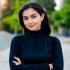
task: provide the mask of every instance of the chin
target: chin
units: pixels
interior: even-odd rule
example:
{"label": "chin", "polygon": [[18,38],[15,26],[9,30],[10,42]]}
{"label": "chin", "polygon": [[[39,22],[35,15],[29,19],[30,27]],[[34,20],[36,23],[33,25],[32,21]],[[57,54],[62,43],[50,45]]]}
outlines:
{"label": "chin", "polygon": [[34,29],[28,29],[31,31],[37,31],[37,28],[32,28]]}

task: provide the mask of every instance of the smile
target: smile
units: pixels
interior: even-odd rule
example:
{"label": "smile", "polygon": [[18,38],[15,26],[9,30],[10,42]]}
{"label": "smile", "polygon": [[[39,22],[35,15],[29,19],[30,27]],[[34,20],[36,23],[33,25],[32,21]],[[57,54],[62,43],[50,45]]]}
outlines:
{"label": "smile", "polygon": [[29,25],[29,27],[34,27],[36,24],[32,25]]}

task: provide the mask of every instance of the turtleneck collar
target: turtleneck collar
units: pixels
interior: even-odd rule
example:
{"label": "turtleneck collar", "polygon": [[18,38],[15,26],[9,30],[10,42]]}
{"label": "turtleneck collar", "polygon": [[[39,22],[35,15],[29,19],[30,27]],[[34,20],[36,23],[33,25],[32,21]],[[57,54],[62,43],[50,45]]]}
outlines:
{"label": "turtleneck collar", "polygon": [[41,28],[40,30],[34,31],[29,31],[28,34],[30,37],[35,38],[46,36],[47,36],[46,31],[43,31]]}

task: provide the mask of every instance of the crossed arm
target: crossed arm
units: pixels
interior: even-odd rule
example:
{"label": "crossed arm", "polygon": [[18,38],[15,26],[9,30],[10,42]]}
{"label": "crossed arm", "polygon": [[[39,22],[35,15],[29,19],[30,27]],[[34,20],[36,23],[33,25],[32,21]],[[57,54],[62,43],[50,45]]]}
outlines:
{"label": "crossed arm", "polygon": [[[11,61],[16,65],[18,65],[22,64],[21,60],[19,59],[21,58],[15,57],[14,56],[15,61]],[[53,70],[53,64],[49,64],[50,70]]]}
{"label": "crossed arm", "polygon": [[[63,56],[62,56],[62,50],[61,50],[61,46],[60,43],[58,39],[56,39],[55,45],[54,45],[55,47],[54,47],[54,58],[53,58],[53,63],[52,64],[48,64],[46,63],[46,64],[30,64],[30,65],[27,65],[27,64],[22,64],[22,61],[21,61],[20,57],[17,56],[19,51],[19,47],[20,45],[19,45],[17,38],[14,38],[14,40],[12,41],[12,43],[11,42],[10,57],[9,56],[10,68],[11,70],[23,70],[26,69],[26,70],[29,70],[29,67],[30,69],[35,69],[37,67],[38,68],[38,67],[42,67],[42,65],[46,65],[47,70],[63,70]],[[33,67],[36,66],[36,67]],[[56,45],[56,46],[55,45]]]}

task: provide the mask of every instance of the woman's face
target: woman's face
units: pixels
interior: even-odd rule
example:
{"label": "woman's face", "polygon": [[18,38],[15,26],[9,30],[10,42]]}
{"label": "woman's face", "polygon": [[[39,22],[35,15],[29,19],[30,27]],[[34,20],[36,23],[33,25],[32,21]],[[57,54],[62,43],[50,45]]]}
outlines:
{"label": "woman's face", "polygon": [[42,29],[41,28],[41,22],[42,22],[44,18],[44,14],[40,15],[37,11],[32,8],[29,8],[27,9],[22,13],[23,17],[23,21],[25,26],[28,30],[35,31]]}

